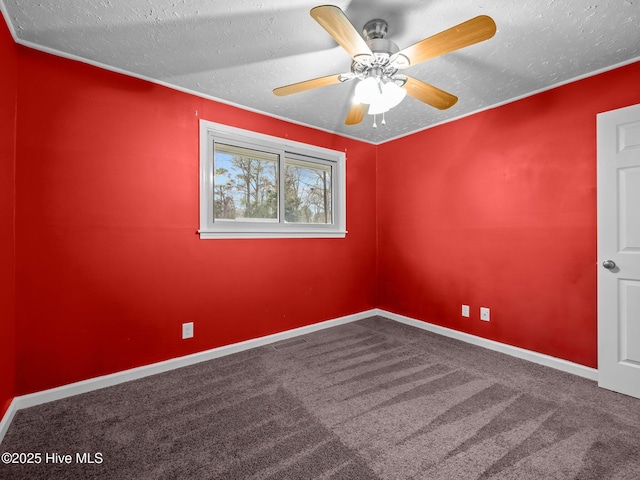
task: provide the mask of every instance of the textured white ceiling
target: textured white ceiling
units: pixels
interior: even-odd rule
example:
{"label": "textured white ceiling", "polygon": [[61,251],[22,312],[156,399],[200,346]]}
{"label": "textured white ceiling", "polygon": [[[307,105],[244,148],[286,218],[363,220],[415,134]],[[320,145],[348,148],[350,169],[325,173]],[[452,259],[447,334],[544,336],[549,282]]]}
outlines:
{"label": "textured white ceiling", "polygon": [[368,20],[381,17],[389,22],[388,38],[402,48],[478,15],[490,15],[497,23],[497,33],[492,39],[411,67],[403,72],[459,96],[458,104],[442,112],[409,97],[387,114],[387,124],[374,129],[369,115],[359,126],[343,125],[355,82],[334,85],[285,97],[275,97],[272,88],[350,70],[351,59],[309,15],[310,8],[323,3],[315,0],[66,0],[62,1],[0,0],[7,18],[20,43],[76,57],[271,115],[370,142],[380,143],[616,65],[640,59],[640,0],[372,0],[336,1],[332,3],[343,9],[359,32]]}

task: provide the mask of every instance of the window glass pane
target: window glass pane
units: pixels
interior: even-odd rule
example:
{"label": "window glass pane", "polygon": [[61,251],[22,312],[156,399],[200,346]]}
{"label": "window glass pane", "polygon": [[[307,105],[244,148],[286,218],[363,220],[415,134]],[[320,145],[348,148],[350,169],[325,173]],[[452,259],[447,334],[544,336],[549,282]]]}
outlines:
{"label": "window glass pane", "polygon": [[273,222],[278,220],[278,155],[271,153],[228,145],[215,143],[214,154],[214,216],[216,220],[236,220],[236,219]]}
{"label": "window glass pane", "polygon": [[285,158],[285,221],[291,223],[332,224],[332,170],[330,165],[311,162],[290,158]]}

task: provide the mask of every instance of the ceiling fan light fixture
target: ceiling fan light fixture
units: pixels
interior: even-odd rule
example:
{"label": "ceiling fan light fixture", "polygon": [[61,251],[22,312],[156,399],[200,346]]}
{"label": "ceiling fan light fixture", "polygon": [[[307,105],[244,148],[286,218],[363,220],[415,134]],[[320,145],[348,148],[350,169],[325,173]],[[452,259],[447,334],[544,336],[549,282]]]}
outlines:
{"label": "ceiling fan light fixture", "polygon": [[378,78],[374,77],[369,77],[360,81],[359,81],[355,88],[355,96],[358,102],[361,103],[370,104],[376,101],[376,99],[382,95],[382,90]]}
{"label": "ceiling fan light fixture", "polygon": [[383,85],[382,89],[383,96],[388,104],[390,109],[398,105],[405,97],[407,93],[407,90],[399,86],[393,81],[389,81]]}
{"label": "ceiling fan light fixture", "polygon": [[370,77],[360,81],[356,86],[355,102],[369,104],[368,114],[373,115],[383,113],[398,105],[403,100],[407,93],[405,89],[396,84],[392,79],[384,83],[378,78]]}
{"label": "ceiling fan light fixture", "polygon": [[383,100],[384,99],[380,99],[380,100],[370,104],[367,113],[370,115],[375,115],[387,112],[390,108],[388,106]]}
{"label": "ceiling fan light fixture", "polygon": [[346,73],[321,77],[273,89],[275,95],[282,96],[357,79],[353,101],[345,120],[345,125],[356,125],[362,121],[366,111],[374,116],[374,127],[376,126],[375,115],[382,112],[384,125],[384,113],[399,104],[408,95],[430,106],[442,110],[452,107],[459,99],[454,95],[410,76],[397,74],[399,70],[489,39],[494,36],[496,29],[494,20],[485,15],[480,15],[422,40],[401,50],[394,42],[385,38],[388,30],[387,21],[380,19],[371,20],[365,25],[362,37],[341,9],[333,5],[321,5],[311,9],[310,14],[318,23],[352,58],[351,71]]}

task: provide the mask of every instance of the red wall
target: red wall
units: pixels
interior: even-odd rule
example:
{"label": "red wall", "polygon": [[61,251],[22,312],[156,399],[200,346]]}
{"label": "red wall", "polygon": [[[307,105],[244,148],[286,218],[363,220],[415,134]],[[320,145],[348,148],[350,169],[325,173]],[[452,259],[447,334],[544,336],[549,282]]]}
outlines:
{"label": "red wall", "polygon": [[[12,73],[2,78],[0,98],[11,107],[2,113],[0,182],[7,186],[0,193],[0,256],[11,267],[0,274],[3,328],[0,404],[2,414],[12,397],[378,307],[594,367],[596,363],[596,308],[595,113],[640,102],[640,64],[631,65],[377,147],[234,108],[129,77],[21,47],[16,48],[5,29],[0,32],[0,57]],[[347,152],[347,239],[198,240],[198,122],[201,118]],[[195,321],[195,339],[180,340],[180,325],[187,321]],[[492,322],[479,322],[478,307],[492,307]],[[473,306],[470,320],[459,317],[462,302]],[[18,121],[14,121],[17,89]]]}
{"label": "red wall", "polygon": [[16,111],[17,89],[17,50],[3,17],[0,13],[0,62],[3,72],[0,76],[0,420],[6,411],[15,394],[15,240],[14,215]]}
{"label": "red wall", "polygon": [[[596,114],[640,102],[640,63],[636,63],[382,145],[378,151],[377,199],[379,247],[379,308],[589,366],[597,367],[596,287]],[[491,321],[487,323],[479,320],[479,306],[491,307]],[[471,318],[461,317],[461,304],[471,305]]]}
{"label": "red wall", "polygon": [[[24,394],[375,308],[375,190],[375,146],[258,115],[108,71],[20,47],[17,189],[17,394]],[[198,234],[198,122],[200,118],[347,152],[347,237],[343,239],[200,240]],[[195,339],[181,340],[181,323],[195,321]]]}

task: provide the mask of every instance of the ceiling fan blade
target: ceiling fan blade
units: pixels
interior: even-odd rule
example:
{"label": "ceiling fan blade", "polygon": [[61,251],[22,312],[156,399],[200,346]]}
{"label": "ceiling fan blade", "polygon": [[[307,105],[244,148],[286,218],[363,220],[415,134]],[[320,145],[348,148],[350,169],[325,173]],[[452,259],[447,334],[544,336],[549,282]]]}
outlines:
{"label": "ceiling fan blade", "polygon": [[[481,15],[422,40],[402,50],[397,54],[399,59],[396,63],[396,68],[404,68],[447,53],[475,44],[493,37],[496,31],[496,24],[490,16]],[[402,57],[408,59],[409,63],[402,61]]]}
{"label": "ceiling fan blade", "polygon": [[330,76],[321,77],[280,87],[274,89],[273,93],[278,96],[284,96],[305,91],[330,85],[338,83],[341,83],[341,74],[328,75]]}
{"label": "ceiling fan blade", "polygon": [[335,41],[345,49],[356,62],[358,57],[365,56],[367,57],[372,55],[372,51],[340,8],[332,5],[324,5],[312,8],[310,14],[332,37]]}
{"label": "ceiling fan blade", "polygon": [[345,122],[346,125],[355,125],[361,123],[366,113],[368,106],[367,104],[359,103],[352,103],[349,111],[346,117]]}
{"label": "ceiling fan blade", "polygon": [[443,110],[451,107],[458,101],[458,97],[431,85],[411,77],[407,76],[407,80],[403,87],[407,90],[407,94],[414,98],[438,109]]}

